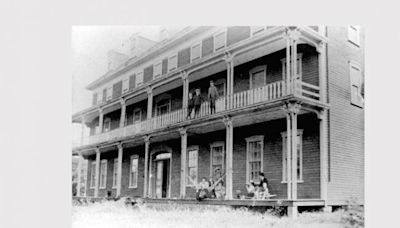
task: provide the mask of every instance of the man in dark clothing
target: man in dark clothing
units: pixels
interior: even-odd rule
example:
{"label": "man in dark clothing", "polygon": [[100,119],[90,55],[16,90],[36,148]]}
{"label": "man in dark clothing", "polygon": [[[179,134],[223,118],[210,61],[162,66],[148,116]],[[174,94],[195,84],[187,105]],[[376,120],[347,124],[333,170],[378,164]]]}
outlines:
{"label": "man in dark clothing", "polygon": [[195,118],[199,116],[199,113],[200,109],[203,99],[200,94],[200,89],[196,89],[195,91],[196,93],[193,97],[194,108],[195,112]]}
{"label": "man in dark clothing", "polygon": [[261,188],[266,189],[268,188],[268,181],[264,174],[265,173],[260,172],[259,175],[260,180],[259,187],[263,187]]}
{"label": "man in dark clothing", "polygon": [[188,110],[187,117],[188,119],[191,118],[191,114],[193,110],[194,106],[194,102],[193,95],[190,91],[189,93],[188,106]]}
{"label": "man in dark clothing", "polygon": [[208,96],[210,108],[210,114],[216,113],[215,112],[215,103],[218,98],[218,91],[216,87],[215,88],[214,83],[211,79],[210,84],[210,86],[208,92]]}

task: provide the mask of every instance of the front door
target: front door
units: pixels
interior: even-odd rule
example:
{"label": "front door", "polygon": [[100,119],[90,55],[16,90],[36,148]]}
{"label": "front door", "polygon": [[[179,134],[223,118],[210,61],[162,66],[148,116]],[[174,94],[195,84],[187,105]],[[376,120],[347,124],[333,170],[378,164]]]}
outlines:
{"label": "front door", "polygon": [[170,162],[169,158],[164,160],[160,160],[156,161],[156,198],[167,198],[169,195],[169,187],[170,167]]}

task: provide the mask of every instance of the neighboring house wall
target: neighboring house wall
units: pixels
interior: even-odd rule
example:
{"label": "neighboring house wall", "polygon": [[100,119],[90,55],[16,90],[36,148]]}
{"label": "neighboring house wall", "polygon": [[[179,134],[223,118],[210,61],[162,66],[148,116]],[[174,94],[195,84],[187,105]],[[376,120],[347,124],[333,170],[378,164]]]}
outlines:
{"label": "neighboring house wall", "polygon": [[347,27],[327,27],[328,40],[328,74],[329,90],[328,88],[330,106],[329,117],[329,134],[330,138],[329,151],[330,158],[329,167],[330,180],[328,184],[328,203],[333,205],[338,204],[343,204],[352,197],[357,197],[363,204],[364,198],[364,109],[351,104],[349,65],[349,61],[356,61],[364,70],[364,44],[363,33],[361,33],[361,46],[358,47],[348,41]]}

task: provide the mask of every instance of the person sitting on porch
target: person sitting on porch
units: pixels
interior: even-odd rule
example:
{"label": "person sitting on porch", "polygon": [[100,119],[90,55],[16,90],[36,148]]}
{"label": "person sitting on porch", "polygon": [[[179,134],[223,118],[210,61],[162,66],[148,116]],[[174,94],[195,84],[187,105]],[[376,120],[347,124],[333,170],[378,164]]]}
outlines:
{"label": "person sitting on porch", "polygon": [[256,191],[256,197],[260,199],[267,199],[276,195],[271,195],[269,192],[269,190],[268,185],[269,187],[268,181],[264,174],[265,173],[260,172],[259,176],[260,182]]}
{"label": "person sitting on porch", "polygon": [[210,176],[209,181],[209,187],[210,185],[209,190],[209,194],[210,198],[216,198],[216,195],[214,186],[216,186],[216,184],[213,179],[212,176]]}
{"label": "person sitting on porch", "polygon": [[247,193],[246,198],[250,198],[251,199],[255,197],[255,191],[256,191],[254,182],[252,181],[249,182],[251,183],[246,184]]}
{"label": "person sitting on porch", "polygon": [[225,187],[223,186],[223,182],[221,181],[222,182],[218,182],[217,186],[215,188],[215,194],[217,199],[224,199],[225,195]]}
{"label": "person sitting on porch", "polygon": [[196,194],[196,199],[199,201],[203,200],[205,198],[209,198],[209,187],[210,187],[209,183],[205,177],[204,176],[199,184],[198,183]]}

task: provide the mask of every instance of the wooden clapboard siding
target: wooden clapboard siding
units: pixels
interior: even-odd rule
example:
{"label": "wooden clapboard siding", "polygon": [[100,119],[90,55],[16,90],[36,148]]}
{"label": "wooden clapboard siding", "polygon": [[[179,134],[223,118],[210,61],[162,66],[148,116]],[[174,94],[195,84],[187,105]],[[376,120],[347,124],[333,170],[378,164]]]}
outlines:
{"label": "wooden clapboard siding", "polygon": [[152,80],[153,78],[153,65],[152,65],[148,67],[147,66],[144,70],[143,77],[143,84],[144,84]]}
{"label": "wooden clapboard siding", "polygon": [[112,99],[114,99],[120,97],[122,93],[122,81],[120,81],[114,84],[113,85]]}
{"label": "wooden clapboard siding", "polygon": [[361,48],[347,41],[347,27],[328,27],[327,33],[329,38],[328,49],[328,85],[329,100],[331,107],[329,113],[329,135],[330,139],[329,150],[330,159],[329,166],[330,181],[328,184],[328,203],[333,205],[345,203],[351,197],[357,197],[362,203],[364,199],[364,109],[351,105],[350,82],[349,68],[348,61],[355,61],[359,63],[362,69],[364,69],[364,39],[361,35]]}
{"label": "wooden clapboard siding", "polygon": [[213,53],[214,45],[214,41],[213,36],[206,38],[202,40],[202,56],[203,58]]}
{"label": "wooden clapboard siding", "polygon": [[227,28],[227,46],[229,46],[238,42],[242,40],[246,39],[250,37],[250,27],[248,26],[233,26]]}

